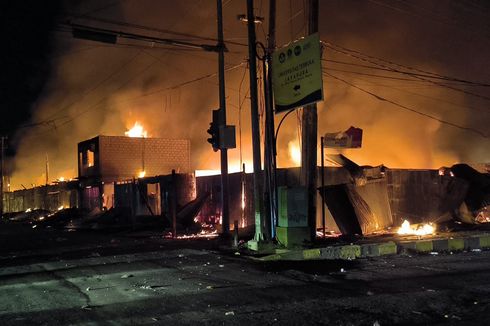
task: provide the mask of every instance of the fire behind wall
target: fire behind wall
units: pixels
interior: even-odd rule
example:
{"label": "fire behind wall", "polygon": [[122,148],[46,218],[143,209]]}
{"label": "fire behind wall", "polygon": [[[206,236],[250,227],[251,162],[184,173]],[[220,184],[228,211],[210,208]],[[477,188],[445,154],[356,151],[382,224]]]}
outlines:
{"label": "fire behind wall", "polygon": [[439,175],[439,170],[421,170],[389,169],[387,172],[388,189],[394,224],[399,227],[406,218],[412,223],[442,222],[447,221],[453,218],[453,212],[459,208],[463,201],[469,186],[463,180],[443,175]]}
{"label": "fire behind wall", "polygon": [[[414,170],[400,169],[362,168],[362,173],[354,176],[345,168],[330,168],[325,168],[325,199],[326,229],[332,231],[348,234],[358,233],[367,234],[390,227],[399,227],[404,220],[408,219],[411,223],[434,222],[442,222],[451,219],[453,211],[458,208],[465,198],[467,187],[466,182],[447,176],[440,176],[437,170]],[[244,226],[254,225],[253,208],[253,176],[249,174],[230,174],[230,225],[235,220],[240,220],[243,211],[244,217]],[[220,175],[197,178],[197,190],[198,196],[206,192],[211,194],[201,213],[201,219],[211,219],[222,216],[219,210],[221,206]],[[278,169],[277,180],[279,186],[296,187],[300,185],[300,168]],[[322,224],[322,206],[320,170],[318,170],[317,216],[316,225],[319,230]],[[242,180],[246,182],[243,207],[241,201],[242,196],[240,184]]]}
{"label": "fire behind wall", "polygon": [[[362,233],[368,233],[385,228],[392,225],[391,212],[389,206],[388,194],[386,190],[386,182],[383,178],[375,180],[360,186],[353,185],[353,179],[348,171],[343,168],[325,168],[325,184],[336,192],[335,187],[350,187],[349,195],[354,206],[352,218],[356,219],[355,223],[361,226]],[[229,175],[230,226],[236,220],[241,228],[254,225],[253,184],[253,174],[234,173]],[[220,208],[221,204],[221,175],[197,177],[197,190],[198,196],[209,193],[209,198],[200,213],[201,218],[204,222],[218,220],[221,216]],[[277,169],[277,187],[298,187],[300,183],[300,168]],[[338,212],[335,219],[326,205],[326,226],[327,230],[339,231],[339,227],[348,217],[344,211]],[[322,215],[321,211],[322,199],[318,190],[317,195],[317,211],[316,224],[318,228],[322,225]],[[321,180],[318,176],[318,189],[321,189]],[[316,171],[320,177],[320,168]]]}

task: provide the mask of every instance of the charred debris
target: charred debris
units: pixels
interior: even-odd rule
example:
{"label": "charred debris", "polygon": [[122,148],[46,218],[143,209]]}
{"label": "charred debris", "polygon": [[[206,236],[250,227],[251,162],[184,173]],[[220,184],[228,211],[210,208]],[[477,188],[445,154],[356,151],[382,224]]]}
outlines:
{"label": "charred debris", "polygon": [[[216,234],[221,232],[221,191],[219,175],[197,177],[190,169],[190,145],[188,140],[99,136],[78,144],[78,168],[79,174],[78,179],[4,193],[4,222],[29,223],[34,227],[45,226],[72,229],[94,229],[147,227],[182,234]],[[464,225],[475,225],[490,222],[490,176],[487,165],[476,168],[466,164],[458,164],[436,170],[404,169],[393,169],[382,166],[360,166],[342,155],[328,155],[329,160],[336,163],[337,167],[324,167],[324,185],[318,177],[317,206],[325,205],[325,217],[318,208],[316,226],[322,225],[324,219],[329,235],[367,235],[383,232],[394,232],[406,219],[412,224],[432,223],[448,229],[455,229]],[[243,236],[252,235],[254,226],[253,178],[251,174],[233,172],[230,176],[230,224],[238,226]],[[280,189],[300,188],[300,168],[287,168],[277,170],[277,184]],[[323,235],[318,226],[319,236]]]}

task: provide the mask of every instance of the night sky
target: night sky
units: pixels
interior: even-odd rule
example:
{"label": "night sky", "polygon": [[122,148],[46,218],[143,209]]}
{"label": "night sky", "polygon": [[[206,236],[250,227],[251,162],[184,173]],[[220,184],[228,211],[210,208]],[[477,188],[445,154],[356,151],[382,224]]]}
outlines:
{"label": "night sky", "polygon": [[52,49],[53,42],[52,31],[56,23],[56,17],[60,10],[59,1],[1,1],[0,6],[0,13],[1,29],[4,34],[1,55],[2,70],[0,103],[3,114],[0,124],[0,135],[12,136],[18,127],[29,123],[31,108],[39,96],[51,73],[51,61],[49,56]]}
{"label": "night sky", "polygon": [[[43,179],[45,156],[49,154],[52,177],[76,177],[76,143],[100,134],[121,135],[137,121],[142,122],[151,137],[191,139],[193,169],[219,169],[219,154],[213,152],[206,140],[211,111],[218,107],[217,58],[212,53],[124,40],[112,45],[72,38],[68,22],[159,37],[214,44],[216,35],[216,2],[212,0],[159,1],[155,0],[88,0],[84,1],[1,1],[0,11],[4,40],[2,48],[1,106],[5,116],[0,120],[0,134],[9,136],[10,157],[8,171],[14,184],[36,184]],[[320,0],[319,35],[325,43],[323,59],[325,101],[318,104],[319,134],[344,130],[352,125],[364,129],[363,149],[342,152],[359,164],[409,168],[435,168],[460,162],[480,163],[490,161],[490,111],[490,70],[487,65],[490,54],[490,2],[475,0],[453,1]],[[236,18],[246,12],[246,0],[224,0],[224,32],[230,52],[226,56],[226,73],[228,123],[237,125],[237,136],[242,138],[242,147],[229,151],[231,171],[239,169],[241,160],[251,168],[250,116],[248,85],[246,26]],[[307,34],[305,0],[279,0],[277,11],[277,45],[282,46]],[[299,115],[292,114],[285,120],[278,139],[278,159],[280,167],[297,165],[291,151],[299,146]],[[267,29],[268,0],[255,0],[255,14],[265,17],[264,25],[257,25],[257,39],[264,43]],[[411,76],[407,71],[430,76],[430,82]],[[282,116],[276,115],[276,124]]]}

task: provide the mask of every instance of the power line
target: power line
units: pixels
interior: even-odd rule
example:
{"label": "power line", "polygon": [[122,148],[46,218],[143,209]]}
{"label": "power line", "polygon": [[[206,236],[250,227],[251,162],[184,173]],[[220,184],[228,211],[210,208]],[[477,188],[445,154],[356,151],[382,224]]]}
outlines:
{"label": "power line", "polygon": [[106,82],[119,73],[124,69],[140,55],[142,51],[138,51],[135,55],[132,56],[121,65],[119,66],[112,72],[104,78],[84,92],[83,94],[69,104],[64,106],[48,117],[48,119],[52,119],[58,114],[68,109],[77,103],[88,95],[96,90]]}
{"label": "power line", "polygon": [[[147,31],[155,32],[179,36],[186,37],[186,39],[193,39],[207,41],[211,41],[218,42],[217,38],[201,36],[193,34],[180,32],[167,29],[162,29],[154,27],[126,22],[114,20],[103,18],[98,18],[89,16],[73,14],[67,13],[74,18],[82,19],[92,21],[104,23],[118,26],[129,27]],[[248,46],[247,44],[231,41],[225,41],[225,44],[230,44],[240,46]],[[71,25],[71,22],[67,22],[67,25]]]}
{"label": "power line", "polygon": [[[186,81],[175,85],[160,89],[144,93],[141,95],[130,99],[124,100],[121,101],[129,101],[140,98],[149,96],[166,91],[180,88],[188,85],[208,78],[217,76],[217,73],[211,73],[196,78],[191,80]],[[226,69],[225,68],[225,72],[230,71],[242,66],[244,64],[242,63],[233,66]]]}
{"label": "power line", "polygon": [[[150,92],[145,93],[139,96],[128,99],[120,100],[113,103],[121,103],[130,101],[149,96],[166,91],[180,88],[207,78],[213,77],[217,75],[217,73],[212,73],[190,80],[171,86],[161,89]],[[60,127],[72,122],[77,118],[82,115],[100,106],[109,97],[104,97],[96,103],[88,108],[80,112],[75,116],[69,119],[58,125]],[[132,78],[128,80],[123,84],[113,91],[116,91],[120,89],[136,78],[134,75]],[[225,71],[230,71],[235,69],[243,65],[243,63],[225,69]],[[156,63],[156,59],[154,62],[145,68],[136,75],[139,75],[149,69],[152,65]]]}
{"label": "power line", "polygon": [[[459,28],[464,26],[465,30],[471,27],[475,29],[473,32],[477,32],[480,36],[482,31],[480,27],[475,25],[474,16],[472,16],[472,21],[465,20],[461,20],[462,16],[458,15],[454,15],[449,18],[441,12],[436,12],[425,7],[421,5],[416,5],[408,1],[402,0],[395,0],[411,9],[415,12],[418,10],[420,14],[426,13],[424,17],[434,21],[434,17],[437,18],[438,22],[445,24],[449,26]],[[472,15],[476,14],[473,10]],[[453,3],[457,3],[460,1],[456,1]],[[458,13],[461,11],[458,9]]]}
{"label": "power line", "polygon": [[[379,6],[383,7],[402,13],[421,19],[426,20],[430,22],[435,22],[452,28],[456,28],[460,31],[468,32],[474,35],[482,36],[481,29],[475,29],[476,26],[470,23],[463,24],[459,24],[436,17],[415,11],[411,11],[394,5],[392,1],[389,2],[389,4],[379,1],[373,0],[367,0],[370,2]],[[484,36],[488,37],[490,35],[486,34]],[[416,7],[419,8],[420,6]]]}
{"label": "power line", "polygon": [[362,79],[357,79],[361,81],[366,81],[369,85],[370,86],[375,86],[388,88],[393,89],[397,91],[402,92],[421,97],[429,99],[434,101],[439,102],[445,103],[456,107],[473,110],[490,110],[490,108],[488,107],[477,107],[458,104],[447,100],[436,97],[431,96],[418,93],[407,90],[403,88],[392,86],[394,85],[387,85],[376,83]]}
{"label": "power line", "polygon": [[[442,76],[434,75],[426,73],[422,74],[417,73],[405,72],[405,74],[412,76],[416,76],[436,79],[448,81],[453,81],[459,83],[464,83],[473,86],[490,87],[490,84],[481,83],[475,82],[459,79],[446,77]],[[382,68],[377,66],[360,64],[355,63],[336,60],[330,59],[321,59],[322,61],[345,65],[358,67],[376,70],[390,72],[394,73],[393,69],[387,68]]]}
{"label": "power line", "polygon": [[[372,60],[371,58],[374,58],[380,61],[385,61],[385,60],[373,57],[366,55],[354,50],[350,50],[339,46],[338,47],[346,51],[340,50],[335,48],[334,45],[328,42],[325,42],[326,46],[335,51],[339,52],[357,59],[363,61],[368,62],[393,71],[393,72],[397,72],[402,74],[411,76],[414,78],[428,82],[443,87],[469,95],[490,101],[490,97],[472,92],[466,90],[451,86],[447,85],[425,78],[417,76],[412,75],[404,71],[394,68],[388,66]],[[400,65],[392,63],[392,64],[400,66]],[[416,69],[414,68],[408,68],[411,69]],[[368,59],[364,58],[367,57]]]}
{"label": "power line", "polygon": [[[96,103],[90,107],[80,112],[79,112],[74,116],[60,124],[59,127],[60,127],[69,123],[73,121],[77,118],[86,113],[98,107],[98,106],[106,101],[108,97],[105,97],[101,99]],[[153,65],[157,63],[156,59],[154,61],[141,70],[135,75],[128,79],[122,84],[116,88],[113,92],[121,89],[129,83],[152,67]]]}
{"label": "power line", "polygon": [[386,102],[405,110],[412,112],[425,117],[439,122],[456,128],[474,133],[484,138],[488,138],[488,135],[479,130],[472,128],[459,125],[436,117],[426,113],[421,112],[401,104],[386,98],[378,95],[370,91],[360,87],[345,80],[331,74],[325,71],[324,74],[330,77],[340,81],[375,98],[380,101]]}
{"label": "power line", "polygon": [[[437,73],[424,70],[414,67],[397,63],[389,60],[374,56],[363,53],[360,51],[347,48],[340,45],[329,42],[324,42],[329,48],[333,50],[355,58],[381,67],[390,71],[397,72],[405,74],[411,74],[410,72],[397,70],[391,67],[387,67],[382,65],[377,62],[373,62],[350,54],[351,53],[366,57],[372,60],[376,60],[405,69],[415,71],[429,76],[426,77],[432,78],[439,77],[437,78],[453,81],[479,86],[490,86],[490,83],[485,83],[472,81],[453,77],[444,75]],[[345,53],[335,48],[339,48],[350,53],[346,53]],[[424,77],[423,74],[419,76]]]}
{"label": "power line", "polygon": [[327,69],[331,71],[347,73],[359,75],[367,76],[392,80],[396,81],[417,82],[424,82],[426,81],[421,81],[408,78],[390,76],[373,74],[355,71],[344,70],[340,69],[332,68],[325,68],[321,69],[324,71]]}

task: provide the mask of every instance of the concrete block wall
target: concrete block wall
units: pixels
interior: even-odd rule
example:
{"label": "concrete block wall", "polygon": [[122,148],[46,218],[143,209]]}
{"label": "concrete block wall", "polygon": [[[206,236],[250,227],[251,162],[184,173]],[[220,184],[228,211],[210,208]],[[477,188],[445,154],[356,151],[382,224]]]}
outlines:
{"label": "concrete block wall", "polygon": [[99,136],[99,169],[103,182],[112,182],[117,180],[130,179],[137,176],[140,171],[144,170],[147,176],[163,175],[170,174],[173,169],[178,173],[186,173],[190,172],[190,141],[186,140],[151,138],[134,138],[122,136]]}

